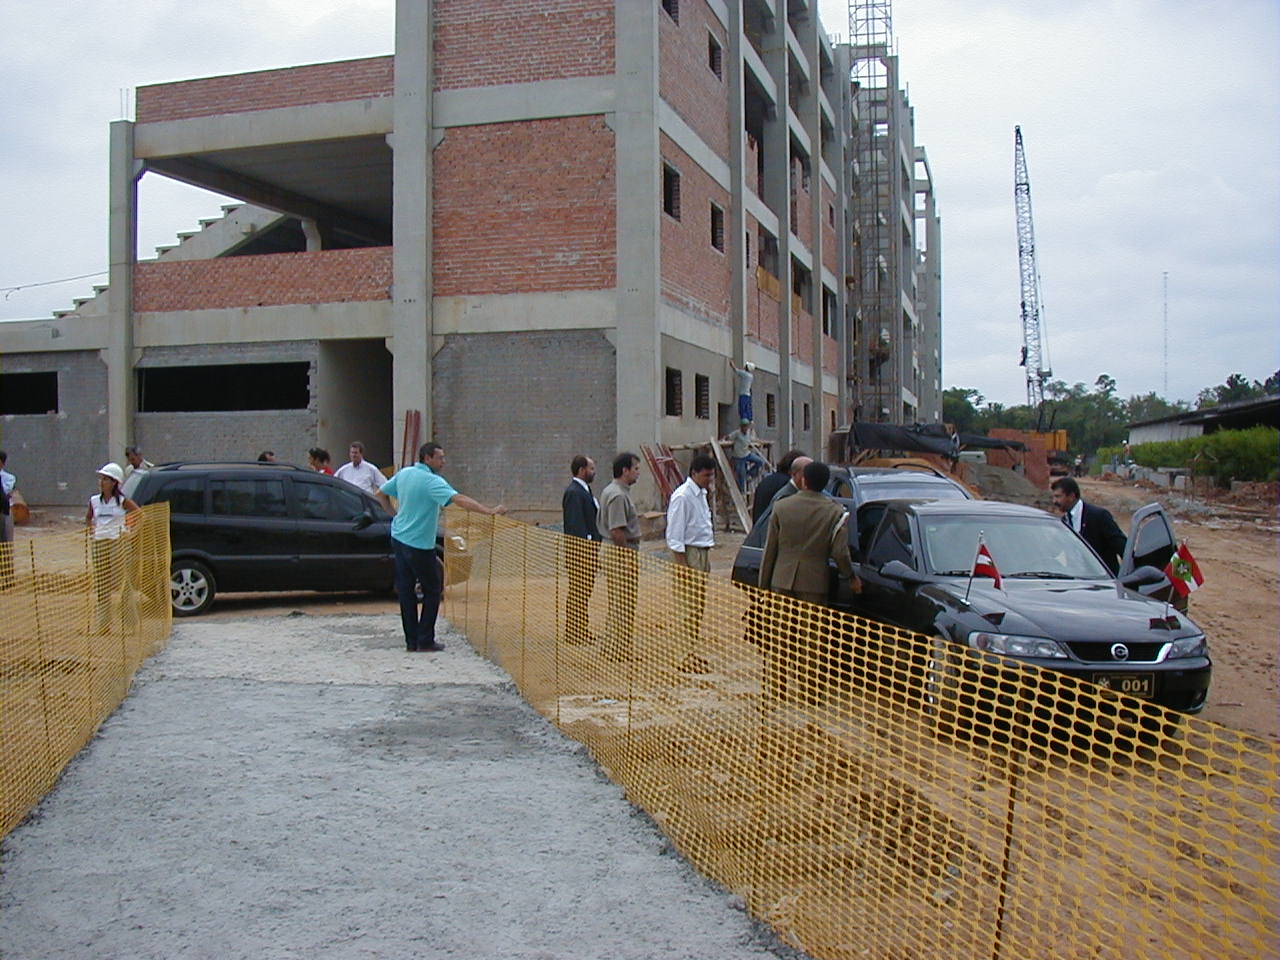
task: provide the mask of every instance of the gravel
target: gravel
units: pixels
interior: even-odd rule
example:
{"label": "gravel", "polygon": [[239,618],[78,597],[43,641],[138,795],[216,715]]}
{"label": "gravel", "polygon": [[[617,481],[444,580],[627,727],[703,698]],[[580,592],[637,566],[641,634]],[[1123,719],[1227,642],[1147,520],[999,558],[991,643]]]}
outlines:
{"label": "gravel", "polygon": [[647,817],[633,809],[578,744],[565,738],[523,702],[504,675],[446,628],[444,654],[406,655],[396,615],[295,616],[176,623],[170,646],[141,670],[129,696],[27,821],[8,836],[0,853],[0,957],[23,958],[574,958],[801,958],[746,915],[739,900],[705,880],[677,856]]}

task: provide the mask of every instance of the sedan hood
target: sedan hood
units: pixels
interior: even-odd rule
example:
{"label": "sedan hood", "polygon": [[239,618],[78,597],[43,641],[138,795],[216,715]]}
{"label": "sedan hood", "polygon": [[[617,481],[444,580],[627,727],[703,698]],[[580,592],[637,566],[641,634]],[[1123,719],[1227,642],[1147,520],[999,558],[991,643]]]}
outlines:
{"label": "sedan hood", "polygon": [[[969,610],[990,621],[992,630],[1009,634],[1047,637],[1066,642],[1110,640],[1148,641],[1188,636],[1200,632],[1193,621],[1164,604],[1123,588],[1111,581],[1004,580],[1000,591],[988,581],[975,581],[969,593]],[[965,580],[936,583],[933,589],[945,594],[947,605],[955,609],[964,609]]]}

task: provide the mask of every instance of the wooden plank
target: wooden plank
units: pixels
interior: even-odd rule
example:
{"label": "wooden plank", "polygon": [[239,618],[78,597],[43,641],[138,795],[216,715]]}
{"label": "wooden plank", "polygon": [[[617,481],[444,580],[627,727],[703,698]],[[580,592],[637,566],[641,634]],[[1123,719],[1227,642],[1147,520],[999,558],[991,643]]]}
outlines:
{"label": "wooden plank", "polygon": [[751,529],[750,514],[743,493],[738,486],[732,468],[726,455],[717,438],[713,437],[710,441],[711,446],[738,517],[744,531],[748,533]]}

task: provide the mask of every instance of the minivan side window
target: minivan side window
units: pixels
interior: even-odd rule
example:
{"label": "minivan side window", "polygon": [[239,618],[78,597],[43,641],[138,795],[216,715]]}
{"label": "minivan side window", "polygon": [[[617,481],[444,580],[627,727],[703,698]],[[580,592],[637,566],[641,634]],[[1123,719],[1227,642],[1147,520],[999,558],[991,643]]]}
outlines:
{"label": "minivan side window", "polygon": [[205,480],[201,477],[180,477],[167,480],[153,498],[151,502],[169,502],[171,514],[203,514],[205,509],[204,498]]}
{"label": "minivan side window", "polygon": [[210,481],[211,501],[211,514],[226,516],[249,516],[273,518],[287,518],[283,479],[229,479]]}
{"label": "minivan side window", "polygon": [[321,483],[295,480],[293,486],[297,500],[299,515],[302,519],[353,522],[365,513],[365,502],[357,493]]}

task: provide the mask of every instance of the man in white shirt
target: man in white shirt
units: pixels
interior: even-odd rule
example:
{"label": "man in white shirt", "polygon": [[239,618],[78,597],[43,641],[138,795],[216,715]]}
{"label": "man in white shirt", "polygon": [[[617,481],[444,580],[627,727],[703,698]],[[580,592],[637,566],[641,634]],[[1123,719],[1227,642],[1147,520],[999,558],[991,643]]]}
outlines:
{"label": "man in white shirt", "polygon": [[705,603],[706,576],[710,569],[709,553],[714,544],[714,538],[708,491],[715,478],[716,463],[709,455],[694,455],[690,465],[688,477],[672,494],[667,512],[666,539],[676,564],[692,568],[692,571],[676,571],[674,587],[685,638],[690,650],[680,667],[687,672],[706,672],[707,663],[693,652],[698,642]]}
{"label": "man in white shirt", "polygon": [[335,476],[350,483],[372,495],[377,493],[385,483],[385,478],[375,465],[364,458],[364,447],[360,441],[352,441],[349,450],[350,461],[337,470]]}

